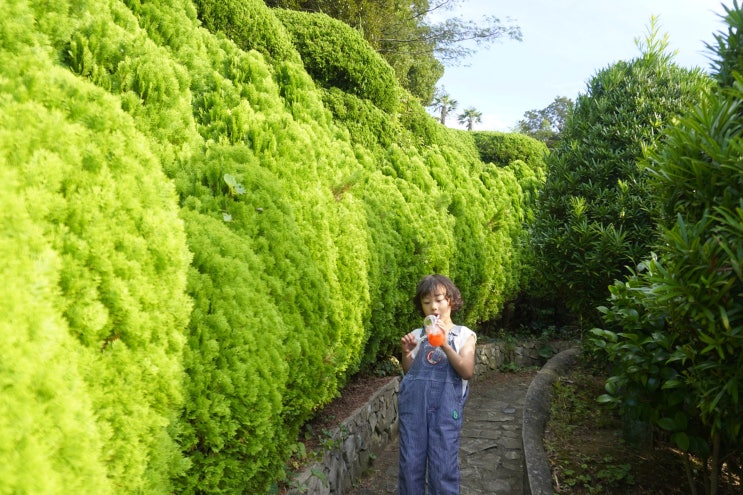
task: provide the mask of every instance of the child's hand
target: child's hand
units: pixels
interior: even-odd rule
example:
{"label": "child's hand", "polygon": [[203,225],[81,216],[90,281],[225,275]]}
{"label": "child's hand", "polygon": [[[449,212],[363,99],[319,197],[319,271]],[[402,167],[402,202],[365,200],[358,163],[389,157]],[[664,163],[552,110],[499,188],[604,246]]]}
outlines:
{"label": "child's hand", "polygon": [[417,344],[417,339],[414,332],[410,332],[401,338],[401,344],[403,353],[406,354],[412,352],[415,348]]}

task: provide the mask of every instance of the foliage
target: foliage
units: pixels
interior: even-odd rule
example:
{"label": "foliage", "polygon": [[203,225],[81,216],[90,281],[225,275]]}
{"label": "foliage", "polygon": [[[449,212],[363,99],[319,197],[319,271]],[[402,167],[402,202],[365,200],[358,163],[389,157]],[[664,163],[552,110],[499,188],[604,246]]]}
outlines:
{"label": "foliage", "polygon": [[[0,477],[3,481],[0,494],[27,493],[64,494],[71,490],[80,493],[91,490],[101,494],[113,493],[105,461],[100,454],[104,444],[104,433],[95,420],[95,412],[85,378],[79,368],[86,358],[80,346],[70,334],[59,309],[65,305],[57,286],[63,258],[31,214],[42,197],[26,194],[24,175],[20,170],[3,167],[0,171],[0,203],[4,211],[0,241],[0,272],[3,282],[0,286],[0,338],[3,343],[0,362],[0,379],[3,389],[3,398],[0,402]],[[9,143],[9,111],[20,110],[22,106],[12,106],[4,102],[0,104],[0,137],[3,143]],[[0,157],[4,164],[10,153],[6,146],[1,146]],[[30,131],[30,126],[22,125],[18,131]],[[27,105],[24,110],[42,110]]]}
{"label": "foliage", "polygon": [[327,88],[337,88],[347,93],[369,100],[382,110],[391,114],[398,106],[398,86],[395,82],[395,74],[383,58],[371,49],[358,32],[343,23],[323,14],[307,14],[291,10],[275,9],[274,13],[282,22],[290,34],[293,43],[300,55],[306,70],[315,82]]}
{"label": "foliage", "polygon": [[400,85],[426,105],[431,103],[437,82],[444,73],[444,65],[457,65],[476,51],[472,46],[483,47],[507,37],[517,41],[521,40],[520,28],[512,23],[509,18],[505,24],[496,16],[484,15],[477,22],[454,16],[447,17],[440,13],[449,11],[458,5],[459,0],[416,0],[402,4],[395,0],[268,0],[267,6],[316,13],[323,13],[348,25],[357,30],[374,50],[378,51],[394,70]]}
{"label": "foliage", "polygon": [[[188,465],[166,428],[183,404],[182,350],[191,303],[186,294],[186,274],[190,256],[173,186],[163,174],[155,145],[137,129],[131,116],[122,111],[120,100],[58,65],[59,56],[52,47],[64,47],[63,39],[82,24],[77,20],[83,5],[72,7],[61,2],[45,5],[16,2],[4,5],[0,31],[0,56],[3,60],[0,95],[0,149],[6,213],[3,231],[3,354],[0,376],[3,386],[0,462],[3,482],[2,493],[167,493],[173,490],[172,479]],[[105,69],[89,72],[99,78]]]}
{"label": "foliage", "polygon": [[672,56],[666,53],[667,37],[660,39],[652,19],[645,48],[638,42],[642,56],[629,62],[620,61],[599,72],[589,81],[587,93],[578,96],[572,116],[567,122],[560,141],[548,158],[549,172],[545,186],[538,199],[537,215],[532,234],[542,286],[537,292],[581,316],[589,324],[601,320],[595,308],[608,298],[608,285],[627,274],[627,266],[633,266],[647,255],[656,235],[651,214],[652,196],[646,182],[646,173],[636,165],[645,149],[653,149],[657,144],[661,133],[683,110],[699,101],[711,80],[700,71],[681,68],[672,62]]}
{"label": "foliage", "polygon": [[387,147],[398,141],[405,132],[402,123],[391,121],[389,114],[380,109],[369,100],[363,99],[353,94],[345,92],[337,88],[330,88],[321,92],[324,105],[332,114],[335,121],[340,123],[348,129],[350,139],[364,148]]}
{"label": "foliage", "polygon": [[558,96],[554,100],[548,107],[540,110],[531,110],[524,113],[524,119],[517,122],[517,131],[527,135],[545,143],[549,149],[554,149],[565,127],[568,118],[573,110],[574,102],[569,98],[562,96]]}
{"label": "foliage", "polygon": [[261,2],[253,0],[194,0],[199,19],[207,29],[214,33],[221,32],[245,51],[254,50],[277,62],[288,61],[295,63],[299,62],[298,53],[292,46],[292,42],[288,32],[281,28],[281,20],[270,13]]}
{"label": "foliage", "polygon": [[[264,493],[282,474],[301,425],[333,397],[358,369],[399,353],[399,335],[420,324],[409,298],[422,274],[445,272],[461,287],[466,304],[457,320],[472,326],[494,316],[519,289],[523,267],[523,226],[531,179],[529,158],[517,152],[507,167],[482,164],[472,134],[439,126],[417,99],[397,85],[390,69],[355,33],[324,16],[272,11],[261,2],[153,1],[101,2],[60,0],[38,3],[15,0],[2,6],[0,87],[0,174],[8,217],[0,245],[5,286],[1,332],[10,345],[0,368],[8,393],[0,434],[13,449],[0,450],[0,470],[7,493]],[[300,31],[349,49],[343,55],[296,51],[294,43]],[[302,64],[311,62],[324,71],[315,81]]]}
{"label": "foliage", "polygon": [[472,131],[475,123],[481,123],[482,112],[477,111],[474,107],[469,107],[464,110],[462,114],[458,115],[458,122],[461,124],[465,124],[468,131]]}
{"label": "foliage", "polygon": [[[651,184],[658,197],[657,219],[660,237],[656,247],[657,255],[643,262],[638,273],[613,287],[611,306],[603,310],[608,329],[595,329],[594,345],[616,364],[608,383],[605,401],[620,406],[631,414],[669,432],[676,445],[689,455],[703,459],[705,493],[717,494],[723,467],[739,476],[742,451],[743,407],[739,391],[743,366],[743,273],[741,269],[743,229],[743,170],[740,164],[743,141],[742,110],[743,84],[737,75],[731,87],[723,86],[708,96],[665,132],[664,144],[648,155],[645,163],[651,175]],[[738,73],[738,54],[724,49],[725,39],[721,35],[719,55],[726,74]],[[737,5],[727,16],[732,45],[736,43],[743,17]],[[691,481],[692,466],[687,462],[691,493],[697,493],[697,487]]]}
{"label": "foliage", "polygon": [[[519,236],[517,242],[520,247],[520,283],[519,292],[508,299],[508,303],[498,318],[504,321],[511,318],[515,312],[522,312],[521,302],[526,300],[524,296],[540,275],[534,269],[534,254],[528,236],[528,225],[534,221],[538,195],[544,184],[546,173],[546,161],[548,150],[544,144],[530,137],[516,133],[506,133],[491,131],[476,131],[471,133],[473,137],[482,161],[507,170],[516,178],[521,190],[520,200],[523,216],[519,220],[524,227]],[[537,308],[531,300],[526,304],[532,314]]]}
{"label": "foliage", "polygon": [[736,80],[735,74],[743,67],[743,33],[734,29],[743,23],[739,0],[733,0],[732,7],[722,6],[725,11],[725,15],[720,15],[728,29],[714,34],[715,44],[705,43],[712,60],[711,66],[716,81],[723,87],[733,86]]}
{"label": "foliage", "polygon": [[[524,220],[525,224],[533,223],[538,195],[545,182],[548,151],[543,144],[531,138],[515,133],[504,133],[491,131],[473,132],[473,134],[480,157],[484,163],[492,163],[497,166],[505,168],[513,173],[520,186],[522,193],[521,200],[524,208],[525,216]],[[526,237],[523,243],[528,244]],[[527,268],[531,263],[526,263]]]}
{"label": "foliage", "polygon": [[495,131],[477,131],[472,133],[481,159],[485,163],[492,163],[498,166],[504,167],[509,165],[516,160],[523,160],[539,179],[544,180],[546,176],[546,161],[548,154],[548,150],[545,145],[533,138],[516,133],[506,133]]}

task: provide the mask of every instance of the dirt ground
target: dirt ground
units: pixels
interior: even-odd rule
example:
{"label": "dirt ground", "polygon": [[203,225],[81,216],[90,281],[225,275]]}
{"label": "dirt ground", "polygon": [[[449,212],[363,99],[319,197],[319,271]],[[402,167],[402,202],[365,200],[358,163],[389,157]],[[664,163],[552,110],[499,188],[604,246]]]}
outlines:
{"label": "dirt ground", "polygon": [[[592,375],[581,367],[572,373],[560,378],[553,392],[551,414],[544,436],[553,477],[553,489],[556,494],[581,495],[592,494],[651,495],[683,495],[692,493],[684,465],[684,455],[665,439],[662,432],[654,432],[645,445],[635,446],[626,443],[623,431],[624,424],[617,413],[596,402],[596,397],[603,393],[604,377]],[[728,475],[719,488],[718,495],[730,495],[743,493],[739,480]],[[705,494],[704,489],[699,485],[698,494]]]}

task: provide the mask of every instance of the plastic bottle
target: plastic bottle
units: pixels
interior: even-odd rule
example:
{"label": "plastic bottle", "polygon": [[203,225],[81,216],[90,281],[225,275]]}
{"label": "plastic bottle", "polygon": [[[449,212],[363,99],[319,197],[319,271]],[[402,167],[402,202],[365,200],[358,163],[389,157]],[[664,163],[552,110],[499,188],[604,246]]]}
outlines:
{"label": "plastic bottle", "polygon": [[424,318],[424,326],[427,336],[429,343],[433,346],[438,347],[444,344],[445,335],[443,330],[438,324],[439,318],[435,315],[429,315]]}

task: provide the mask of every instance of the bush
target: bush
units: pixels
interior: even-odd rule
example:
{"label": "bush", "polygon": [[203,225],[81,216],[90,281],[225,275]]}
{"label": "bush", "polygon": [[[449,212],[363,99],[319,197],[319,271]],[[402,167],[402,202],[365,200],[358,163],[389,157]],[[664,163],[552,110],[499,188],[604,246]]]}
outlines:
{"label": "bush", "polygon": [[337,88],[345,92],[370,101],[382,110],[391,113],[397,109],[399,88],[394,71],[381,56],[374,51],[357,31],[346,24],[323,14],[310,14],[286,9],[274,9],[274,13],[281,21],[291,35],[295,47],[300,55],[306,70],[317,84],[327,88]]}
{"label": "bush", "polygon": [[[302,423],[336,395],[351,374],[399,351],[399,336],[420,323],[409,300],[420,277],[431,272],[447,273],[462,287],[467,306],[458,318],[471,326],[497,312],[519,283],[524,198],[518,177],[529,178],[520,164],[503,168],[482,165],[470,133],[444,129],[410,98],[401,109],[391,73],[354,34],[318,16],[301,17],[297,25],[342,43],[349,53],[328,61],[350,85],[317,90],[273,13],[257,3],[191,4],[188,0],[115,3],[59,1],[28,6],[21,0],[3,8],[0,36],[3,59],[0,102],[2,170],[9,201],[21,212],[7,231],[19,233],[0,248],[9,253],[28,237],[30,253],[17,253],[18,267],[26,267],[39,256],[38,302],[13,296],[6,303],[18,347],[6,361],[22,370],[8,407],[27,404],[38,430],[25,423],[17,430],[34,441],[22,459],[10,460],[15,451],[0,450],[3,479],[12,490],[54,493],[81,486],[99,493],[263,493],[284,474],[282,469]],[[26,387],[32,377],[49,378],[69,399],[53,391]],[[33,282],[21,279],[13,258],[2,270],[22,290]],[[0,378],[10,382],[20,371],[0,366]],[[50,434],[51,413],[60,419],[58,438]],[[49,328],[50,341],[35,330],[41,318]],[[2,438],[15,440],[17,432],[0,426]],[[35,351],[49,358],[49,377]],[[49,460],[39,457],[45,447],[53,448]],[[21,316],[29,308],[39,314]]]}
{"label": "bush", "polygon": [[[18,171],[3,167],[0,171],[0,203],[4,213],[0,243],[0,272],[3,282],[0,286],[0,338],[3,343],[0,377],[3,389],[3,399],[0,404],[0,477],[3,481],[0,494],[27,493],[62,494],[91,490],[101,494],[114,493],[108,477],[106,461],[101,454],[104,446],[104,428],[97,421],[85,378],[80,370],[86,359],[79,345],[71,335],[59,308],[64,307],[64,299],[59,292],[58,285],[62,260],[41,227],[29,212],[37,208],[36,198],[28,198]],[[7,130],[12,112],[21,108],[0,104],[0,137],[3,143],[10,142]],[[0,155],[5,164],[9,150],[3,145]],[[25,110],[40,109],[26,106]]]}
{"label": "bush", "polygon": [[526,163],[533,171],[537,178],[544,179],[545,173],[545,160],[548,154],[548,150],[545,144],[533,138],[517,133],[505,133],[489,131],[476,131],[472,133],[481,159],[485,163],[492,163],[502,167],[507,166],[517,159]]}
{"label": "bush", "polygon": [[[24,454],[20,459],[14,450],[2,452],[4,492],[65,493],[72,491],[166,493],[172,489],[172,478],[185,468],[185,460],[166,428],[183,403],[181,351],[191,303],[186,294],[186,272],[190,259],[173,185],[167,180],[146,137],[137,130],[130,116],[121,111],[120,101],[58,66],[45,37],[32,26],[47,25],[63,34],[70,25],[50,11],[34,12],[18,2],[2,21],[2,67],[0,111],[0,152],[3,174],[10,181],[7,201],[18,201],[16,208],[24,207],[12,229],[19,241],[28,236],[28,253],[23,249],[3,260],[15,292],[29,288],[33,303],[19,293],[5,301],[3,327],[12,323],[14,330],[0,379],[14,384],[4,403],[13,408],[4,418],[16,417],[25,402],[31,415],[2,427],[2,437]],[[32,271],[19,278],[14,259]],[[6,45],[6,33],[27,33]],[[30,265],[32,253],[38,255],[38,265]],[[30,278],[34,272],[42,276],[37,282]]]}
{"label": "bush", "polygon": [[[613,286],[611,306],[604,308],[606,329],[595,329],[594,347],[604,353],[615,365],[603,400],[620,407],[631,417],[647,421],[668,432],[678,448],[686,453],[689,481],[695,468],[688,456],[692,455],[701,460],[705,493],[716,493],[723,468],[738,477],[741,473],[739,460],[742,452],[743,406],[739,393],[740,371],[743,367],[743,281],[741,241],[743,237],[743,169],[739,160],[743,150],[742,112],[743,87],[738,80],[731,87],[722,87],[704,99],[664,133],[664,143],[648,155],[645,164],[650,171],[652,188],[658,195],[658,229],[660,238],[655,248],[657,254],[641,263],[637,274]],[[737,7],[728,12],[729,38],[720,34],[721,75],[739,72],[740,68],[735,50],[727,51],[728,42],[737,47],[737,34],[743,25],[741,12]]]}
{"label": "bush", "polygon": [[253,0],[195,0],[194,3],[198,11],[198,17],[207,29],[215,34],[223,33],[244,51],[256,50],[270,60],[278,64],[283,61],[294,63],[300,62],[287,31],[281,27],[281,23],[263,1]]}
{"label": "bush", "polygon": [[652,195],[646,183],[646,174],[637,164],[644,150],[656,147],[662,131],[685,109],[699,102],[711,80],[700,71],[679,68],[665,52],[666,41],[657,39],[657,31],[651,26],[646,49],[640,57],[629,62],[621,61],[599,72],[589,81],[587,93],[579,96],[559,142],[548,158],[548,174],[545,186],[539,197],[532,239],[537,255],[537,270],[541,275],[541,294],[565,306],[589,325],[601,320],[595,308],[608,298],[608,286],[628,273],[627,268],[635,265],[647,255],[656,238],[652,215]]}

